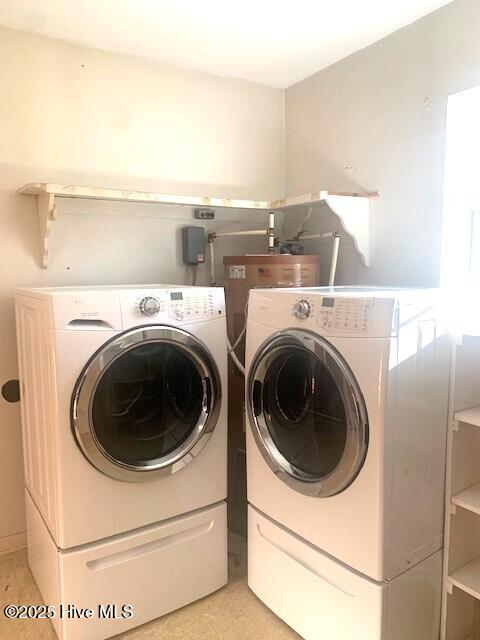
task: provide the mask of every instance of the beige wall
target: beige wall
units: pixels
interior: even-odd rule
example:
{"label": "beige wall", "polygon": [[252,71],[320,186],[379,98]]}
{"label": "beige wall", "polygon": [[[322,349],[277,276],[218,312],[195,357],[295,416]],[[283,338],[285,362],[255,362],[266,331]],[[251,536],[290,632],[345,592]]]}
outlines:
{"label": "beige wall", "polygon": [[[167,192],[274,199],[283,193],[283,92],[255,84],[165,67],[147,62],[0,28],[0,315],[0,386],[8,379],[17,377],[12,290],[17,285],[156,282],[184,282],[185,270],[181,262],[180,227],[193,222],[191,208],[184,208],[62,201],[59,218],[51,234],[51,267],[45,272],[38,267],[38,233],[34,198],[17,195],[16,188],[29,181],[45,181],[152,190]],[[24,520],[23,515],[21,446],[19,406],[0,400],[0,552],[23,543]],[[250,227],[264,224],[264,214],[218,211],[217,220],[209,227],[220,229]],[[262,251],[262,241],[253,239],[238,246],[241,251]],[[227,242],[218,247],[229,253],[235,249]],[[206,282],[205,268],[200,275],[200,282]]]}
{"label": "beige wall", "polygon": [[[480,84],[480,2],[476,0],[458,0],[432,14],[286,90],[286,185],[289,196],[316,188],[345,190],[356,189],[380,190],[381,198],[372,202],[372,266],[361,278],[367,282],[377,284],[416,285],[436,285],[438,281],[441,228],[443,173],[447,95]],[[299,214],[287,214],[289,230],[297,223]],[[326,224],[312,221],[309,230]]]}

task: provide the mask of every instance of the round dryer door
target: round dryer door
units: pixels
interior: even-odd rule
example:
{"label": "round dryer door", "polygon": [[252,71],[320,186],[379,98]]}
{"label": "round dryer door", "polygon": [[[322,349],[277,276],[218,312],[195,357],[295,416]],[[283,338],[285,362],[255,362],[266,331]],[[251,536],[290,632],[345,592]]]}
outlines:
{"label": "round dryer door", "polygon": [[346,362],[329,342],[309,332],[294,330],[288,330],[272,337],[261,347],[253,361],[248,380],[248,408],[254,437],[264,458],[272,470],[288,485],[299,492],[310,496],[327,497],[337,494],[346,489],[356,478],[365,460],[368,444],[368,420],[364,399],[353,374]]}
{"label": "round dryer door", "polygon": [[140,481],[160,475],[176,472],[194,458],[205,445],[217,423],[221,399],[221,386],[217,368],[207,348],[196,338],[183,330],[171,327],[151,326],[138,328],[121,334],[106,344],[92,357],[79,378],[72,399],[72,427],[77,442],[87,459],[100,471],[112,478],[129,481]]}

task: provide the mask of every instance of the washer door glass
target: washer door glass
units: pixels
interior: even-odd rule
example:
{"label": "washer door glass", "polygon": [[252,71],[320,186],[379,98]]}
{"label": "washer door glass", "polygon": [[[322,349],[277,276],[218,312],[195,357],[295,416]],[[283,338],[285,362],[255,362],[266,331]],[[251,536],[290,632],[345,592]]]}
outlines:
{"label": "washer door glass", "polygon": [[109,343],[90,361],[77,384],[72,405],[72,421],[77,441],[90,462],[107,475],[124,480],[137,480],[161,473],[170,473],[184,466],[202,448],[215,425],[218,414],[220,395],[220,384],[217,370],[208,351],[197,339],[182,330],[166,327],[144,327],[124,334]]}
{"label": "washer door glass", "polygon": [[341,492],[353,482],[365,460],[368,443],[368,422],[364,400],[352,372],[340,354],[325,340],[310,333],[292,330],[277,335],[261,348],[253,362],[249,378],[249,410],[254,436],[265,459],[278,476],[295,489],[306,494],[326,497]]}

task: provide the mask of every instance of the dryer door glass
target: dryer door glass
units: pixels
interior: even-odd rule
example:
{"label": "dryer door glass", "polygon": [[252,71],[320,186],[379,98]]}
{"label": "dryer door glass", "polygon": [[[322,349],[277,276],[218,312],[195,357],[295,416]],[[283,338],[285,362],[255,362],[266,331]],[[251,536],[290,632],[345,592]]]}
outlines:
{"label": "dryer door glass", "polygon": [[337,351],[326,341],[309,333],[293,330],[277,336],[262,348],[254,361],[249,378],[250,400],[250,414],[253,431],[262,454],[277,475],[294,488],[309,495],[328,496],[344,490],[354,480],[364,462],[368,441],[368,424],[364,400],[351,370]]}
{"label": "dryer door glass", "polygon": [[293,466],[317,478],[323,478],[332,472],[338,465],[345,449],[347,435],[346,412],[340,392],[330,371],[312,352],[296,347],[283,349],[272,362],[266,374],[264,382],[263,401],[265,410],[270,416],[270,434],[278,449]]}
{"label": "dryer door glass", "polygon": [[103,348],[89,364],[78,384],[73,406],[73,423],[78,442],[90,461],[107,475],[128,480],[145,479],[146,474],[151,475],[161,471],[170,473],[191,460],[215,425],[220,394],[219,381],[215,365],[205,347],[190,334],[173,328],[145,327],[118,337]]}

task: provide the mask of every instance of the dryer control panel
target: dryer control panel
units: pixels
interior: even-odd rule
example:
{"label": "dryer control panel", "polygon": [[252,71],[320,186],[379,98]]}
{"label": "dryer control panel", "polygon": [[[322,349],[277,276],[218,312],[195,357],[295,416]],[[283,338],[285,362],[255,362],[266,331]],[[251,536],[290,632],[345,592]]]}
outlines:
{"label": "dryer control panel", "polygon": [[342,332],[368,333],[371,328],[374,302],[372,298],[349,298],[322,296],[309,297],[305,296],[295,301],[292,310],[292,314],[295,319],[302,321],[311,318],[315,320],[317,326],[325,330],[334,330]]}
{"label": "dryer control panel", "polygon": [[[280,330],[287,328],[301,328],[325,336],[369,338],[374,337],[390,337],[396,335],[398,330],[398,312],[399,304],[396,291],[374,291],[369,295],[370,288],[355,289],[318,287],[320,288],[282,289],[251,289],[248,311],[248,320]],[[423,301],[423,293],[419,292],[418,299]],[[409,292],[403,296],[412,296]],[[422,301],[422,305],[429,304]]]}
{"label": "dryer control panel", "polygon": [[372,321],[373,303],[373,298],[353,298],[331,297],[323,297],[318,300],[319,304],[317,310],[316,320],[318,325],[324,329],[333,329],[353,332],[366,333],[370,331]]}
{"label": "dryer control panel", "polygon": [[198,321],[203,321],[224,316],[225,312],[223,297],[223,291],[219,290],[221,295],[211,288],[192,287],[188,288],[149,290],[124,293],[121,300],[123,326],[164,322],[168,324],[187,323]]}

